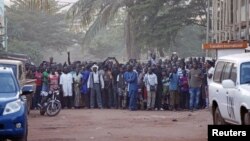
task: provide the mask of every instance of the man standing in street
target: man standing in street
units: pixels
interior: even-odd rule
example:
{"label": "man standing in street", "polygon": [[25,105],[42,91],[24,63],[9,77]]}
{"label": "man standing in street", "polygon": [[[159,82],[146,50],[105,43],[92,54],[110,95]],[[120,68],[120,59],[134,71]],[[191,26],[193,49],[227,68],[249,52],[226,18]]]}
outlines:
{"label": "man standing in street", "polygon": [[207,74],[207,78],[204,79],[207,79],[207,85],[205,89],[206,97],[206,107],[204,108],[208,108],[208,102],[209,104],[208,100],[209,102],[208,97],[208,89],[210,82],[211,84],[213,74],[214,72],[214,62],[209,60],[207,60],[206,63]]}
{"label": "man standing in street", "polygon": [[157,85],[158,83],[156,74],[153,73],[152,68],[149,68],[149,70],[147,74],[146,74],[144,78],[144,82],[146,86],[148,96],[147,94],[147,110],[151,110],[154,109],[155,104],[156,96]]}
{"label": "man standing in street", "polygon": [[128,84],[129,98],[129,108],[132,112],[133,111],[137,110],[137,98],[138,88],[137,79],[138,81],[137,77],[137,73],[134,71],[133,70],[133,66],[131,65],[128,66],[128,70],[125,74],[125,78]]}
{"label": "man standing in street", "polygon": [[118,108],[121,109],[121,108],[125,109],[127,104],[127,94],[126,87],[127,89],[127,84],[124,77],[124,73],[126,69],[125,67],[120,67],[120,72],[117,77],[117,81],[118,97]]}
{"label": "man standing in street", "polygon": [[[91,89],[90,100],[90,107],[93,109],[95,106],[95,99],[97,102],[98,108],[102,109],[103,108],[102,104],[101,89],[103,90],[104,88],[104,82],[103,77],[100,73],[99,75],[98,68],[98,67],[95,63],[92,67],[92,71],[89,76],[87,84],[88,88]],[[96,96],[96,100],[95,98]]]}
{"label": "man standing in street", "polygon": [[174,110],[174,111],[179,109],[179,100],[178,85],[178,81],[177,68],[175,67],[173,67],[169,77],[170,82],[169,83],[170,99],[170,104],[169,108],[170,110]]}
{"label": "man standing in street", "polygon": [[162,99],[163,88],[162,77],[162,72],[163,70],[160,63],[158,63],[156,68],[154,69],[154,73],[157,77],[157,82],[158,80],[157,85],[156,91],[155,104],[155,110],[163,110]]}
{"label": "man standing in street", "polygon": [[64,102],[66,106],[66,107],[71,109],[73,105],[72,106],[73,100],[73,93],[72,89],[73,79],[72,74],[69,73],[69,69],[65,67],[63,70],[63,72],[60,78],[60,84],[62,88],[64,100]]}
{"label": "man standing in street", "polygon": [[82,73],[82,85],[81,92],[84,98],[83,97],[84,101],[84,104],[85,108],[90,108],[90,92],[88,90],[87,84],[89,77],[90,74],[89,67],[84,67]]}
{"label": "man standing in street", "polygon": [[190,90],[189,88],[190,98],[190,110],[193,111],[194,109],[198,109],[200,107],[198,107],[200,100],[199,102],[200,97],[202,80],[202,76],[201,72],[202,73],[200,69],[198,69],[198,66],[196,62],[193,64],[193,68],[190,70],[189,75],[189,84]]}
{"label": "man standing in street", "polygon": [[212,81],[212,77],[214,72],[214,66],[213,68],[214,64],[212,61],[208,60],[207,60],[206,64],[207,72],[207,78],[208,84]]}

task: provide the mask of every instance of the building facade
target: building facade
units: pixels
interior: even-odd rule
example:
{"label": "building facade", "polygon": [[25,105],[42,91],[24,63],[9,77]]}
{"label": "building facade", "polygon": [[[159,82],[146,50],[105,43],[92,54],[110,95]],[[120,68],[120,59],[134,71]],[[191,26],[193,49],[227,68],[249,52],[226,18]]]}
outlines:
{"label": "building facade", "polygon": [[4,0],[0,0],[0,50],[1,50],[6,47],[5,41],[6,43],[5,38],[6,40],[5,34],[6,30],[5,29],[5,13],[4,4]]}
{"label": "building facade", "polygon": [[250,33],[249,29],[250,9],[249,11],[250,5],[250,0],[211,0],[212,3],[211,8],[212,12],[211,13],[211,18],[210,27],[211,27],[209,35],[210,35],[211,42],[216,43],[220,43],[226,41],[232,41],[247,40],[249,41],[250,36],[249,38]]}
{"label": "building facade", "polygon": [[4,23],[4,0],[0,0],[0,27],[3,27]]}

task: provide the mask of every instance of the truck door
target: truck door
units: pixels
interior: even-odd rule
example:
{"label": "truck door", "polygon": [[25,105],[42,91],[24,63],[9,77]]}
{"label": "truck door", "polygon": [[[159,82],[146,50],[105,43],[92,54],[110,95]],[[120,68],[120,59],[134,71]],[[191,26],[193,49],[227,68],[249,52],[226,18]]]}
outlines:
{"label": "truck door", "polygon": [[[235,99],[233,93],[237,92],[235,88],[229,88],[231,89],[225,88],[224,87],[222,91],[221,91],[224,96],[224,102],[226,103],[223,103],[225,111],[224,112],[224,116],[225,114],[224,118],[227,120],[232,121],[230,122],[235,122],[236,117],[235,116],[235,108],[234,110],[235,103]],[[233,63],[229,62],[227,62],[224,67],[222,74],[222,78],[221,81],[225,80],[230,79],[230,77],[233,66],[235,67],[236,66]],[[234,70],[232,71],[236,71],[234,67]]]}
{"label": "truck door", "polygon": [[234,84],[235,82],[236,87],[231,89],[227,89],[226,93],[228,98],[227,102],[228,116],[228,120],[233,122],[237,122],[238,124],[240,123],[236,121],[241,121],[240,112],[240,107],[239,103],[240,93],[239,89],[237,87],[237,66],[234,62],[232,65],[232,68],[230,74],[229,79],[233,80]]}
{"label": "truck door", "polygon": [[227,107],[226,105],[227,101],[224,89],[223,88],[221,83],[222,83],[221,79],[222,79],[224,67],[226,64],[227,63],[223,61],[219,61],[221,62],[218,62],[216,66],[215,71],[213,78],[214,84],[213,82],[210,86],[209,84],[209,93],[214,96],[211,97],[215,97],[218,103],[219,110],[220,112],[222,117],[225,118],[227,114]]}

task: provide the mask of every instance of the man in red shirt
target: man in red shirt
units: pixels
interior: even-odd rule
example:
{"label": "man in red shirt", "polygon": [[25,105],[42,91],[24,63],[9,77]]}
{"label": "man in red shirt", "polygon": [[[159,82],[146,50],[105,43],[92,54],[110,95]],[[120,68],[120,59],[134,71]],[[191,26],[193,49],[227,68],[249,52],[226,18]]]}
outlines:
{"label": "man in red shirt", "polygon": [[37,67],[35,72],[36,86],[36,92],[34,96],[33,97],[33,104],[32,108],[35,109],[33,108],[37,109],[37,104],[40,103],[41,99],[40,92],[41,94],[42,86],[42,72],[41,68]]}

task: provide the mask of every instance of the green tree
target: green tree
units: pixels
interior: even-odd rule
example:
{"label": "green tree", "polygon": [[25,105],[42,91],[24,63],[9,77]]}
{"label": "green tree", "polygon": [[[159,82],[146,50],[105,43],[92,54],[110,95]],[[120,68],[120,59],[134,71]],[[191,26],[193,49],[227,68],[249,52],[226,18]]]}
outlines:
{"label": "green tree", "polygon": [[97,34],[113,20],[115,16],[119,9],[125,7],[126,12],[125,19],[125,36],[128,58],[134,58],[138,59],[141,49],[157,48],[161,55],[164,55],[162,51],[170,49],[175,43],[175,41],[178,31],[184,27],[193,24],[198,24],[202,25],[202,19],[196,17],[203,17],[205,13],[204,12],[204,4],[206,4],[205,0],[146,0],[80,0],[70,8],[68,12],[68,16],[73,22],[71,23],[80,22],[86,31],[86,33],[83,42],[83,46],[88,46],[92,39]]}
{"label": "green tree", "polygon": [[41,61],[42,56],[41,51],[42,53],[41,45],[37,42],[24,41],[16,40],[12,40],[9,44],[10,47],[8,51],[11,52],[26,54],[31,57],[33,62],[36,64],[37,64],[41,63],[42,59]]}
{"label": "green tree", "polygon": [[176,45],[176,39],[179,31],[180,31],[187,26],[196,24],[194,25],[204,26],[205,17],[203,18],[206,14],[203,8],[204,8],[207,2],[203,0],[195,1],[197,0],[187,1],[182,0],[170,1],[156,1],[144,0],[131,8],[134,13],[143,13],[135,18],[136,21],[134,25],[138,26],[134,30],[136,34],[135,38],[136,42],[136,46],[142,48],[151,49],[151,50],[156,48],[161,56],[164,56],[164,51],[174,50],[173,49]]}
{"label": "green tree", "polygon": [[24,9],[34,11],[41,12],[45,12],[51,14],[55,14],[59,12],[62,8],[69,5],[70,4],[59,5],[58,1],[54,0],[9,0],[13,3],[12,7],[14,8],[14,7],[18,9]]}
{"label": "green tree", "polygon": [[[36,54],[40,52],[40,55],[35,55],[33,59],[38,60],[42,55],[43,51],[49,48],[53,48],[54,50],[61,51],[65,50],[67,47],[77,43],[77,39],[75,35],[69,31],[69,27],[65,20],[65,15],[62,13],[58,13],[50,14],[45,12],[27,9],[16,4],[15,4],[7,8],[6,16],[8,17],[8,39],[10,43],[8,48],[12,51],[15,51],[28,54],[33,52],[37,49]],[[25,49],[25,45],[27,45],[27,49]],[[22,50],[28,51],[24,53]],[[17,48],[20,46],[21,49]]]}

